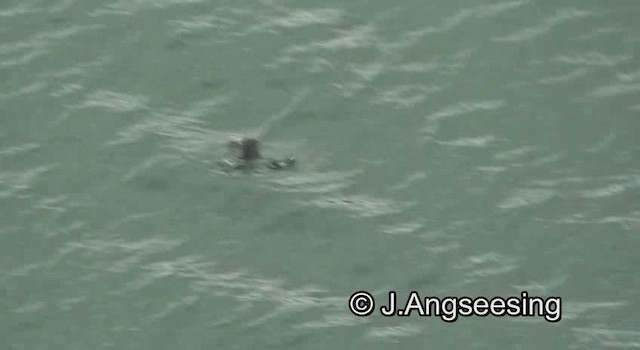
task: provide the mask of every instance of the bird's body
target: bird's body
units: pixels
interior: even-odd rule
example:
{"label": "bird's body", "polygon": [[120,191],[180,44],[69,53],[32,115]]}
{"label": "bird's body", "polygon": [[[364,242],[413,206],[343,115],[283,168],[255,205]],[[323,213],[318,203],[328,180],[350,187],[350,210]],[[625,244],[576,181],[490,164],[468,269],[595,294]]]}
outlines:
{"label": "bird's body", "polygon": [[238,162],[233,162],[226,159],[219,163],[226,168],[241,169],[247,170],[250,169],[256,169],[262,166],[272,170],[283,170],[289,168],[295,164],[295,157],[289,157],[283,160],[263,159],[260,150],[260,143],[256,138],[246,137],[241,137],[231,140],[228,144],[229,149],[235,154],[238,159]]}
{"label": "bird's body", "polygon": [[238,158],[244,161],[254,161],[262,158],[260,153],[259,146],[260,145],[258,140],[254,138],[239,138],[241,139],[236,139],[229,142],[229,148],[233,151],[239,153]]}

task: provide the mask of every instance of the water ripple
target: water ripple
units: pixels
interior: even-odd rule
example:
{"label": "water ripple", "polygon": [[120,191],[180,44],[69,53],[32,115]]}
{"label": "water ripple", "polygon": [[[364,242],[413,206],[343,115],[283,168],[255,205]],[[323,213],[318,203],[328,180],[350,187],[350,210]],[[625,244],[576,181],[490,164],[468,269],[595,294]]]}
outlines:
{"label": "water ripple", "polygon": [[[198,154],[214,145],[218,145],[224,137],[229,137],[228,133],[219,132],[207,128],[202,118],[222,107],[231,100],[231,96],[223,96],[198,102],[185,111],[164,110],[155,112],[149,117],[140,122],[135,123],[118,132],[116,139],[109,141],[108,145],[115,146],[139,141],[147,137],[155,136],[165,138],[169,140],[167,147],[178,151],[185,155]],[[139,99],[135,99],[134,105],[141,106]]]}
{"label": "water ripple", "polygon": [[357,216],[366,217],[370,217],[398,213],[402,211],[413,204],[412,202],[399,202],[389,199],[384,199],[363,195],[354,195],[350,196],[328,196],[305,202],[302,202],[302,204],[314,206],[321,208],[330,208],[340,210],[345,210],[352,213]]}
{"label": "water ripple", "polygon": [[397,341],[398,338],[402,338],[420,334],[424,331],[424,327],[411,324],[396,326],[377,327],[373,327],[365,334],[365,338],[373,339],[377,340],[381,339],[389,341]]}
{"label": "water ripple", "polygon": [[36,12],[40,10],[33,8],[33,6],[32,5],[25,2],[19,2],[17,5],[11,8],[5,9],[0,9],[0,17],[5,17],[9,18],[18,15]]}
{"label": "water ripple", "polygon": [[584,76],[588,73],[588,70],[584,68],[578,68],[571,70],[567,73],[562,75],[555,75],[539,79],[539,84],[555,84],[569,82]]}
{"label": "water ripple", "polygon": [[479,111],[493,111],[502,108],[506,105],[506,101],[502,100],[488,100],[484,101],[474,101],[460,102],[456,104],[445,107],[427,116],[426,117],[427,122],[422,131],[428,134],[435,134],[438,130],[440,121],[446,119]]}
{"label": "water ripple", "polygon": [[25,95],[34,94],[43,90],[49,85],[45,82],[41,81],[36,81],[38,82],[31,83],[23,87],[14,90],[5,94],[0,94],[0,100],[9,99]]}
{"label": "water ripple", "polygon": [[393,44],[389,45],[391,49],[402,49],[412,47],[421,41],[425,36],[438,33],[448,32],[458,27],[465,22],[472,19],[486,19],[491,18],[504,12],[518,8],[531,2],[527,0],[520,1],[510,1],[479,5],[475,7],[467,7],[460,10],[455,14],[444,18],[440,26],[429,26],[416,30],[414,30],[404,33],[400,39]]}
{"label": "water ripple", "polygon": [[469,256],[460,263],[456,264],[456,268],[466,271],[466,275],[470,277],[484,277],[508,273],[518,268],[517,259],[497,253],[490,252],[479,255]]}
{"label": "water ripple", "polygon": [[114,13],[119,14],[126,14],[131,15],[137,12],[153,8],[157,8],[164,9],[175,5],[183,6],[196,4],[204,2],[204,0],[138,0],[134,1],[124,0],[117,0],[110,3],[103,8],[95,11],[91,14],[110,14]]}
{"label": "water ripple", "polygon": [[0,61],[0,68],[6,68],[16,66],[24,65],[31,62],[40,57],[45,55],[50,51],[43,49],[35,49],[37,50],[30,51],[16,57],[8,58],[4,60]]}
{"label": "water ripple", "polygon": [[18,145],[6,147],[7,148],[0,149],[0,157],[5,156],[21,155],[24,153],[40,148],[40,145],[36,143],[28,143],[26,144]]}
{"label": "water ripple", "polygon": [[297,56],[304,54],[309,54],[318,51],[329,51],[344,50],[362,48],[372,48],[376,46],[377,40],[375,33],[377,29],[371,24],[355,26],[349,29],[337,30],[337,36],[333,38],[321,41],[317,41],[307,44],[289,46],[283,50],[284,53],[273,63],[266,65],[271,68],[276,68],[284,64],[298,61]]}
{"label": "water ripple", "polygon": [[635,94],[640,91],[640,83],[618,83],[607,86],[596,88],[591,94],[592,96],[600,98],[612,97],[621,95],[630,94]]}
{"label": "water ripple", "polygon": [[561,9],[556,11],[553,15],[542,20],[540,24],[520,30],[502,37],[493,38],[492,40],[500,42],[520,42],[537,37],[548,32],[558,25],[572,20],[586,17],[594,15],[591,12],[574,9]]}
{"label": "water ripple", "polygon": [[629,179],[629,180],[619,183],[610,184],[603,187],[587,190],[582,191],[580,194],[583,198],[591,199],[598,198],[607,197],[623,193],[628,190],[636,189],[640,187],[640,176],[636,176]]}
{"label": "water ripple", "polygon": [[446,107],[426,117],[429,120],[434,121],[460,115],[467,114],[475,111],[482,110],[494,110],[498,109],[502,107],[507,103],[503,100],[485,100],[487,101],[474,102],[461,102],[457,104]]}
{"label": "water ripple", "polygon": [[21,192],[28,190],[38,181],[43,178],[43,175],[57,166],[52,165],[47,166],[40,166],[20,171],[8,172],[0,172],[0,198],[6,198],[16,196]]}
{"label": "water ripple", "polygon": [[418,219],[413,221],[407,222],[403,222],[396,224],[386,226],[380,229],[382,232],[387,234],[394,235],[401,235],[412,234],[425,226],[426,222],[424,219]]}
{"label": "water ripple", "polygon": [[103,107],[112,111],[122,113],[130,112],[144,109],[148,109],[149,98],[145,96],[137,96],[129,94],[105,90],[98,90],[87,95],[84,102],[81,105],[73,107],[78,109],[88,108]]}
{"label": "water ripple", "polygon": [[275,189],[279,191],[286,192],[319,193],[332,192],[349,187],[355,181],[352,179],[363,171],[350,171],[348,172],[327,172],[319,173],[293,174],[289,176],[277,177],[269,180],[272,184],[279,185]]}
{"label": "water ripple", "polygon": [[576,339],[576,346],[582,348],[589,347],[604,348],[611,349],[616,348],[627,349],[640,348],[640,331],[632,330],[624,330],[599,327],[582,327],[584,328],[575,327],[573,329]]}
{"label": "water ripple", "polygon": [[633,58],[633,55],[621,54],[607,54],[592,51],[581,54],[567,55],[559,55],[553,58],[552,61],[568,65],[587,66],[585,67],[602,66],[609,67],[618,65]]}
{"label": "water ripple", "polygon": [[397,108],[410,108],[424,101],[432,94],[442,91],[442,87],[430,85],[418,84],[413,85],[403,85],[390,89],[384,90],[371,100],[373,104],[389,104]]}
{"label": "water ripple", "polygon": [[628,302],[620,301],[613,302],[570,302],[563,306],[563,319],[574,320],[585,314],[592,314],[599,312],[601,313],[606,311],[610,312],[618,309],[623,308],[629,304]]}
{"label": "water ripple", "polygon": [[537,205],[547,201],[556,196],[556,192],[552,190],[546,189],[526,188],[516,190],[511,196],[510,196],[498,204],[497,207],[501,209],[514,209],[528,206]]}
{"label": "water ripple", "polygon": [[[209,295],[219,297],[229,297],[235,300],[237,307],[234,313],[237,317],[243,310],[251,313],[251,319],[245,327],[257,327],[271,320],[276,317],[291,313],[302,312],[315,308],[322,308],[326,311],[336,311],[342,308],[343,299],[321,295],[326,294],[323,289],[307,286],[295,289],[287,289],[281,281],[277,280],[253,277],[248,273],[236,271],[225,271],[217,267],[214,263],[208,262],[196,256],[188,256],[169,261],[155,262],[146,264],[141,267],[143,274],[128,285],[130,289],[136,290],[147,286],[157,280],[170,277],[189,280],[190,297],[186,297],[179,301],[171,308],[165,308],[155,317],[163,317],[174,310],[178,305],[189,304],[197,300],[196,294]],[[268,303],[275,304],[273,308],[262,315],[257,315],[251,309],[254,304]],[[314,322],[306,324],[306,327],[318,326]],[[349,322],[354,325],[358,323]]]}
{"label": "water ripple", "polygon": [[486,135],[482,136],[476,137],[463,138],[452,140],[447,141],[437,140],[434,139],[436,143],[447,146],[468,147],[486,147],[491,144],[498,140],[494,135]]}
{"label": "water ripple", "polygon": [[330,315],[325,315],[321,317],[321,320],[317,320],[305,322],[294,326],[295,329],[319,329],[339,327],[345,327],[354,326],[365,323],[371,322],[365,318],[357,318],[353,317],[350,313],[345,312],[340,314]]}
{"label": "water ripple", "polygon": [[279,15],[264,19],[260,24],[253,26],[248,29],[248,32],[257,32],[270,31],[276,28],[298,28],[313,25],[327,25],[339,23],[344,16],[344,12],[338,9],[326,8],[321,8],[319,9],[306,9],[302,10],[298,9],[287,9],[283,15]]}

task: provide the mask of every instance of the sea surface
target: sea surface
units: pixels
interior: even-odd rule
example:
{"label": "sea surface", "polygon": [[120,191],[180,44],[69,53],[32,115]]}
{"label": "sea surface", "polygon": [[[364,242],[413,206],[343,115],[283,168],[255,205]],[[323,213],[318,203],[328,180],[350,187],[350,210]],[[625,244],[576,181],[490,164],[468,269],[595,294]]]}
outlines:
{"label": "sea surface", "polygon": [[[0,2],[0,349],[305,349],[640,349],[640,2],[629,0],[435,0],[294,1],[290,0],[4,0]],[[412,291],[431,297],[505,297],[522,295],[562,298],[562,320],[548,323],[543,317],[462,317],[451,323],[434,316],[385,317],[376,311],[368,317],[355,317],[348,308],[349,296],[358,291],[369,291],[381,307],[389,290],[404,298]],[[259,137],[265,158],[295,157],[296,167],[284,170],[228,171],[219,164],[230,157],[225,143],[237,135]]]}

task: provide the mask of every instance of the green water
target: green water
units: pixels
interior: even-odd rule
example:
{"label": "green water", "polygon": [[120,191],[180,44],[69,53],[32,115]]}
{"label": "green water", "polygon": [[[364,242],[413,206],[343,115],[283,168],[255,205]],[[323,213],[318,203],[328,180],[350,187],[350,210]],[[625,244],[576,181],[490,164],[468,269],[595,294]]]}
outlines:
{"label": "green water", "polygon": [[[0,5],[0,349],[640,349],[640,131],[640,4],[636,1],[349,1],[59,0],[3,1]],[[551,324],[542,317],[462,317],[453,324],[436,317],[353,316],[347,307],[351,293],[368,290],[381,303],[389,290],[404,298],[412,290],[424,296],[510,297],[526,291],[533,296],[562,298],[562,320]],[[287,171],[225,172],[217,163],[229,155],[224,144],[235,135],[259,135],[265,157],[297,157],[297,166]]]}

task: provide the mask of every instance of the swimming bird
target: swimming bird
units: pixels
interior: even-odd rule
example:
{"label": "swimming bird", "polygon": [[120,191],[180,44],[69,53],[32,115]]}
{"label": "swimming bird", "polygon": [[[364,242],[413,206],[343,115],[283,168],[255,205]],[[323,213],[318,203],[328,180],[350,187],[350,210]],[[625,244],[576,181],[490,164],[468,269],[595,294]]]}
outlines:
{"label": "swimming bird", "polygon": [[238,138],[230,141],[228,145],[231,150],[239,153],[238,158],[244,161],[254,161],[262,158],[259,148],[260,144],[258,140],[254,138],[249,137],[243,138]]}
{"label": "swimming bird", "polygon": [[296,162],[295,157],[289,157],[281,160],[273,159],[264,159],[261,154],[260,149],[260,143],[257,139],[264,139],[267,133],[274,129],[277,124],[282,123],[287,116],[291,115],[299,103],[310,93],[310,89],[302,89],[296,93],[290,101],[281,112],[267,119],[252,136],[237,136],[227,142],[228,148],[235,156],[239,162],[236,162],[225,159],[219,162],[226,168],[239,169],[255,169],[264,166],[273,170],[279,170],[292,167]]}
{"label": "swimming bird", "polygon": [[263,159],[260,152],[260,143],[256,138],[248,137],[240,137],[229,141],[228,146],[232,152],[236,152],[237,158],[242,162],[235,164],[227,160],[223,161],[225,165],[235,168],[244,168],[242,169],[253,168],[257,165],[261,164],[273,170],[278,170],[288,168],[295,164],[295,157],[289,157],[283,160]]}

